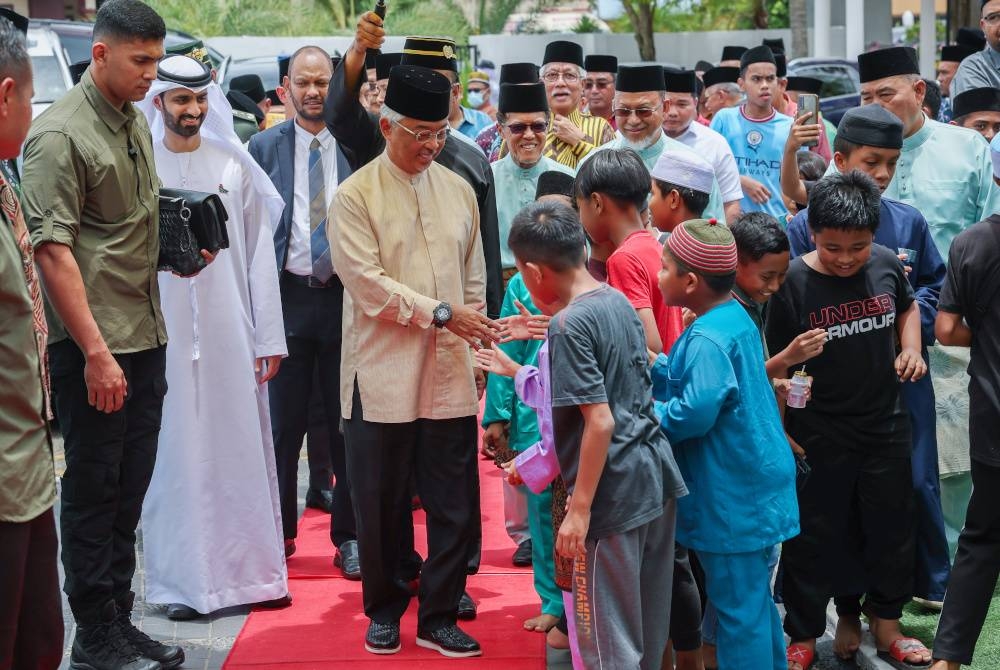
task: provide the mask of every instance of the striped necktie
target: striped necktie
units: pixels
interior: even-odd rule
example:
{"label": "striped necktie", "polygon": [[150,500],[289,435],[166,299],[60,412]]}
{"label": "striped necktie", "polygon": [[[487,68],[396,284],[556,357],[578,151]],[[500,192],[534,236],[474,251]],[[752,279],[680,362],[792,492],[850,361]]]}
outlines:
{"label": "striped necktie", "polygon": [[308,165],[310,206],[309,210],[310,222],[310,240],[313,277],[322,282],[328,281],[334,273],[333,269],[328,239],[326,234],[327,212],[325,189],[325,176],[320,143],[315,137],[311,142]]}

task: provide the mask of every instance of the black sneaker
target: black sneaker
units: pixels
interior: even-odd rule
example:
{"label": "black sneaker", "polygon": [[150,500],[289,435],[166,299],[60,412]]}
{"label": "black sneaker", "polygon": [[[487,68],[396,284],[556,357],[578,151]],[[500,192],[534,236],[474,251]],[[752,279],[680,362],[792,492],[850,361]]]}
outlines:
{"label": "black sneaker", "polygon": [[120,611],[116,619],[116,623],[123,637],[145,658],[158,662],[163,670],[172,670],[181,666],[186,658],[182,647],[175,645],[166,645],[152,639],[133,625],[128,614]]}
{"label": "black sneaker", "polygon": [[161,664],[156,661],[143,657],[137,649],[131,645],[121,632],[116,620],[116,609],[113,601],[108,601],[101,613],[102,620],[98,623],[82,623],[78,625],[71,652],[70,663],[71,670],[163,670]]}
{"label": "black sneaker", "polygon": [[416,642],[418,646],[434,650],[449,658],[460,658],[480,656],[482,651],[477,641],[463,631],[456,624],[450,624],[433,631],[426,631],[418,628]]}
{"label": "black sneaker", "polygon": [[398,622],[390,623],[382,623],[370,621],[365,640],[365,647],[368,652],[375,654],[383,655],[394,654],[400,651],[401,647],[400,638],[400,627]]}

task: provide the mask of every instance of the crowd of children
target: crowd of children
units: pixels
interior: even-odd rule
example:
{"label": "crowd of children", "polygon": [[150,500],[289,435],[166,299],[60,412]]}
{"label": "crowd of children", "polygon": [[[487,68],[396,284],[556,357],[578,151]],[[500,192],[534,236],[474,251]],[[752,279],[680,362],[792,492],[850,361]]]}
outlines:
{"label": "crowd of children", "polygon": [[[713,185],[713,168],[695,155],[665,152],[651,170],[629,149],[605,149],[582,164],[576,177],[515,216],[508,243],[519,270],[507,286],[503,317],[504,343],[476,352],[477,363],[490,374],[486,418],[507,417],[513,451],[502,463],[511,484],[529,488],[536,588],[542,601],[541,618],[524,623],[539,629],[561,619],[576,667],[808,669],[816,658],[816,640],[826,632],[826,604],[834,598],[839,619],[834,650],[845,659],[858,652],[865,615],[880,656],[901,668],[930,666],[931,651],[899,629],[902,608],[913,596],[916,493],[909,446],[919,433],[917,412],[934,410],[925,357],[946,272],[924,219],[913,207],[880,196],[892,178],[904,137],[900,121],[875,105],[847,112],[833,144],[835,173],[802,184],[801,210],[786,225],[761,210],[745,214],[731,225],[702,217]],[[955,281],[949,311],[968,315],[971,288]],[[959,342],[969,342],[968,331],[993,318],[982,313],[972,321],[951,320]],[[806,403],[786,404],[795,376],[806,381]],[[588,263],[589,244],[608,250],[599,274]],[[967,573],[983,559],[981,550],[965,553]],[[989,536],[985,498],[980,494],[981,534]],[[968,640],[957,624],[941,634]],[[774,600],[778,593],[786,608],[783,624]],[[552,496],[553,481],[568,495]],[[979,478],[995,476],[983,466]]]}

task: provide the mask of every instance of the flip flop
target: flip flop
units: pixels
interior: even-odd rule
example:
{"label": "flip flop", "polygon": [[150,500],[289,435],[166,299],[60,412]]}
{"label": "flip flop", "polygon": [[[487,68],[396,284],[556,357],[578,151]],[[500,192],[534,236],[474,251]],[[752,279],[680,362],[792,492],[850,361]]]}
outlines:
{"label": "flip flop", "polygon": [[878,656],[899,670],[908,670],[931,667],[934,659],[921,663],[912,663],[905,660],[908,655],[923,652],[929,652],[925,645],[917,639],[910,637],[904,637],[896,640],[889,646],[888,650],[878,650]]}
{"label": "flip flop", "polygon": [[786,658],[788,662],[798,663],[802,670],[809,670],[813,664],[815,656],[815,651],[804,645],[798,644],[790,644],[786,650]]}

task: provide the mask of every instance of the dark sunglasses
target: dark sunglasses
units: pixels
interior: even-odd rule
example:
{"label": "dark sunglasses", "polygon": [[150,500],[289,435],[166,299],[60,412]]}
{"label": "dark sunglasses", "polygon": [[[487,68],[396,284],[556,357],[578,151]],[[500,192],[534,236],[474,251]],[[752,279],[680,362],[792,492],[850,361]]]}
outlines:
{"label": "dark sunglasses", "polygon": [[507,128],[512,134],[521,135],[525,133],[530,128],[533,133],[540,135],[545,134],[548,128],[547,122],[536,122],[531,124],[519,123],[515,123],[507,124]]}

